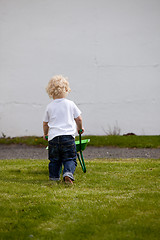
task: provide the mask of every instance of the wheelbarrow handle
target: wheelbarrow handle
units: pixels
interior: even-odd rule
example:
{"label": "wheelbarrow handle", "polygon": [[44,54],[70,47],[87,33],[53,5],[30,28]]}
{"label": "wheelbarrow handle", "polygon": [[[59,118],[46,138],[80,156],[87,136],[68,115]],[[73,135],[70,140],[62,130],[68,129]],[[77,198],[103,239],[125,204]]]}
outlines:
{"label": "wheelbarrow handle", "polygon": [[82,169],[85,174],[86,172],[86,168],[83,156],[82,151],[79,153],[81,154],[77,153],[77,156],[80,163]]}
{"label": "wheelbarrow handle", "polygon": [[79,135],[80,149],[80,155],[77,153],[78,158],[81,165],[82,169],[84,173],[86,172],[86,168],[84,160],[82,151],[81,146],[81,135],[83,131],[81,128],[79,131]]}
{"label": "wheelbarrow handle", "polygon": [[82,129],[79,130],[79,135],[80,147],[80,153],[81,151],[81,139]]}

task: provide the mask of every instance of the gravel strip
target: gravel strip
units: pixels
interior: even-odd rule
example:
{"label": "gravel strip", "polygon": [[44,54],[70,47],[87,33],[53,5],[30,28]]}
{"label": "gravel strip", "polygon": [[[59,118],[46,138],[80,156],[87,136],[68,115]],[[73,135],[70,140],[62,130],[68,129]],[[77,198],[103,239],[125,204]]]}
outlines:
{"label": "gravel strip", "polygon": [[[156,149],[146,148],[140,148],[142,149],[136,148],[123,148],[103,147],[93,147],[89,146],[84,150],[83,155],[85,159],[88,159],[103,158],[107,159],[122,158],[146,158],[160,159],[160,148]],[[16,145],[12,144],[14,145],[0,145],[0,159],[47,159],[48,157],[48,153],[46,149],[41,147],[37,147],[22,145]]]}

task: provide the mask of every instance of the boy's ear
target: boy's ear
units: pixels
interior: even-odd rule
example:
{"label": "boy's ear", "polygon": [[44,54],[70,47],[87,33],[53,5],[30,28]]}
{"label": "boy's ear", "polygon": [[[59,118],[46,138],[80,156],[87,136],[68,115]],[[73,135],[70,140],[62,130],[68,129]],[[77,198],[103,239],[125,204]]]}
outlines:
{"label": "boy's ear", "polygon": [[65,91],[68,93],[72,92],[71,91],[71,89],[66,87],[65,86]]}

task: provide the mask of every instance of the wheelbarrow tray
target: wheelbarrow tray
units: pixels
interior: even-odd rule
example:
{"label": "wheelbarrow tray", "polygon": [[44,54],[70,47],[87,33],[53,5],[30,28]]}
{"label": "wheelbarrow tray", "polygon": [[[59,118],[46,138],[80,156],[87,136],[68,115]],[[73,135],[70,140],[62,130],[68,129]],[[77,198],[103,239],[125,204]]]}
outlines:
{"label": "wheelbarrow tray", "polygon": [[77,153],[78,152],[81,150],[81,151],[85,150],[86,147],[88,142],[90,142],[90,139],[83,139],[85,140],[81,140],[81,148],[80,145],[80,141],[78,140],[79,141],[75,141]]}
{"label": "wheelbarrow tray", "polygon": [[[80,141],[78,140],[79,141],[75,141],[76,147],[76,151],[79,152],[81,150],[81,151],[85,150],[86,147],[88,142],[90,142],[90,139],[84,139],[86,140],[81,140],[81,149],[80,148]],[[46,150],[48,150],[48,146],[47,145]]]}

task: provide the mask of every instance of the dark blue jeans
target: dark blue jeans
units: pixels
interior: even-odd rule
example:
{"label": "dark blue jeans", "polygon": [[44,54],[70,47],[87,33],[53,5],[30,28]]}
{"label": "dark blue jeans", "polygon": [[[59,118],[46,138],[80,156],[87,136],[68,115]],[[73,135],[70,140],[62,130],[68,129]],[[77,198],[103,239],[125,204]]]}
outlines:
{"label": "dark blue jeans", "polygon": [[63,136],[58,136],[49,141],[49,153],[48,151],[49,156],[48,157],[50,161],[49,164],[49,177],[51,180],[55,180],[55,181],[60,179],[60,176],[62,165],[64,166],[63,173],[63,178],[66,176],[70,177],[74,182],[74,178],[73,176],[75,169],[77,165],[76,159],[77,155],[75,142],[74,138],[70,135],[61,135]]}

